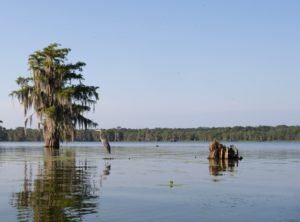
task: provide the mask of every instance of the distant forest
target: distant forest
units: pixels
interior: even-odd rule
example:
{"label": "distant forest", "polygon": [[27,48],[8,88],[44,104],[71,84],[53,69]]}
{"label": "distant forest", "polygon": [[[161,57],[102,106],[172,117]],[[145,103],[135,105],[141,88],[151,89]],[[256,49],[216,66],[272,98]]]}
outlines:
{"label": "distant forest", "polygon": [[[184,128],[175,128],[133,129],[121,128],[121,127],[104,130],[110,141],[168,141],[172,142],[181,141],[211,141],[215,139],[223,141],[300,141],[300,126],[290,126],[281,125],[273,127],[269,126],[248,127],[235,126],[237,127],[214,127]],[[26,129],[26,132],[22,126],[15,129],[6,129],[0,125],[0,141],[43,141],[42,131],[37,129]],[[88,130],[77,130],[74,141],[99,141],[99,132],[90,129]]]}

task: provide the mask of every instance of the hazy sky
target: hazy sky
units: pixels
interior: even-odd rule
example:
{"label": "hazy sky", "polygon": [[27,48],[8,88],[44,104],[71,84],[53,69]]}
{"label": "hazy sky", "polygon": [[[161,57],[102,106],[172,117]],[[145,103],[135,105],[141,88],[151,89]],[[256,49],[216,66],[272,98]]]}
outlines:
{"label": "hazy sky", "polygon": [[235,0],[114,0],[64,1],[58,0],[44,1],[2,0],[0,7],[0,43],[1,77],[0,98],[1,118],[6,129],[24,125],[23,111],[17,100],[13,100],[7,95],[16,88],[15,79],[19,76],[29,76],[27,63],[28,55],[54,42],[61,43],[63,47],[72,48],[69,58],[69,62],[83,61],[88,64],[84,70],[85,83],[99,86],[100,100],[97,105],[95,113],[89,115],[104,128],[121,126],[131,128],[220,126],[251,125],[276,125],[280,124],[300,125],[300,1],[284,0]]}

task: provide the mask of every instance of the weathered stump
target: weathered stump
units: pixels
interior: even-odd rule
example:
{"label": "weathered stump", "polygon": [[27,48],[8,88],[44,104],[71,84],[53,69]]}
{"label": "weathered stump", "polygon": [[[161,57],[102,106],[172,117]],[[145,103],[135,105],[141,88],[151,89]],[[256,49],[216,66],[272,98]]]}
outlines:
{"label": "weathered stump", "polygon": [[221,160],[225,159],[232,160],[241,160],[242,158],[239,154],[238,150],[235,146],[231,145],[228,147],[220,143],[216,140],[214,140],[209,146],[209,150],[208,159]]}

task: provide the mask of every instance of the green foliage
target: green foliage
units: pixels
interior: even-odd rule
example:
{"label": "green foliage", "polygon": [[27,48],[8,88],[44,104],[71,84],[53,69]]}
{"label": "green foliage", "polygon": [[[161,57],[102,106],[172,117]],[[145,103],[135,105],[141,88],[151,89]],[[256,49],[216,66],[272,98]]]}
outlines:
{"label": "green foliage", "polygon": [[[0,125],[0,141],[4,141],[7,140],[7,133],[5,128]],[[2,119],[1,121],[0,119],[0,123],[3,123]]]}
{"label": "green foliage", "polygon": [[64,139],[69,139],[73,138],[75,127],[81,128],[94,127],[98,124],[83,116],[83,113],[89,111],[96,103],[99,98],[97,91],[98,87],[92,86],[87,86],[82,83],[84,79],[81,73],[85,64],[84,62],[70,63],[66,63],[68,54],[71,50],[67,48],[59,48],[59,44],[53,43],[42,50],[36,52],[29,56],[28,62],[32,77],[19,77],[16,81],[20,88],[19,90],[13,91],[10,95],[17,98],[24,107],[24,113],[27,117],[25,121],[25,128],[29,120],[31,124],[32,115],[27,116],[29,111],[33,110],[39,119],[40,123],[43,127],[45,145],[50,147],[55,146],[59,146],[59,140]]}
{"label": "green foliage", "polygon": [[[300,141],[300,126],[284,126],[280,126],[272,127],[268,126],[248,127],[229,127],[207,128],[202,127],[198,128],[173,129],[167,128],[143,129],[136,129],[118,128],[108,129],[104,132],[110,141],[167,141],[171,142],[180,141],[212,141],[215,139],[222,141]],[[0,140],[17,141],[40,141],[43,139],[41,130],[31,129],[27,129],[25,135],[23,126],[18,128],[7,130],[4,127],[0,133]],[[74,139],[76,141],[99,141],[99,132],[91,129],[85,130],[77,130]]]}

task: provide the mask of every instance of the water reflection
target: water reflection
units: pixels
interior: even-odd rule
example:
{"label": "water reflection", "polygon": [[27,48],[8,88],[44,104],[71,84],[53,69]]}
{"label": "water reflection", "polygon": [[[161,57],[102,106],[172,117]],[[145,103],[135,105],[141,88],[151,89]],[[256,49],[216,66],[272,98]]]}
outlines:
{"label": "water reflection", "polygon": [[108,175],[110,175],[111,168],[111,164],[109,162],[105,162],[104,170],[102,172],[100,176],[100,186],[102,187],[104,179],[105,180],[106,180]]}
{"label": "water reflection", "polygon": [[13,205],[17,208],[19,221],[44,221],[48,222],[55,221],[81,221],[84,215],[96,213],[97,205],[96,198],[98,198],[99,188],[93,181],[93,177],[92,172],[86,161],[76,161],[76,156],[73,150],[62,151],[45,149],[44,152],[43,164],[38,165],[38,172],[36,178],[32,180],[31,164],[26,162],[24,164],[24,178],[22,190],[13,194]]}
{"label": "water reflection", "polygon": [[238,167],[238,160],[227,160],[229,159],[217,160],[209,159],[209,171],[210,175],[216,176],[220,176],[223,175],[224,172],[234,172],[235,168]]}

